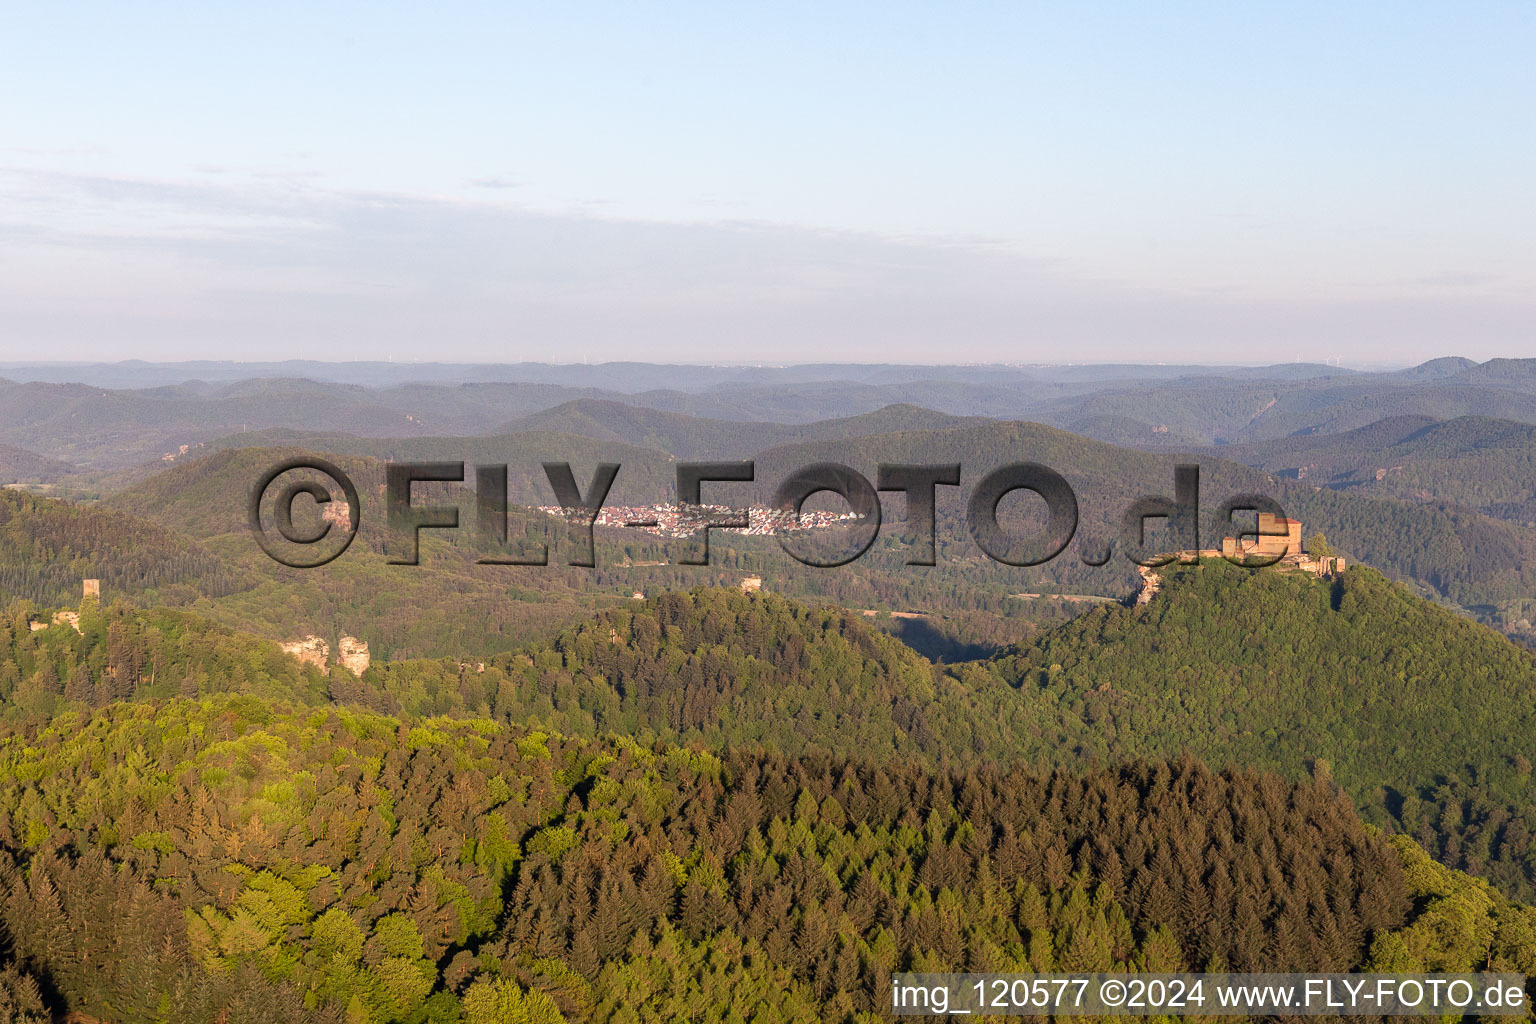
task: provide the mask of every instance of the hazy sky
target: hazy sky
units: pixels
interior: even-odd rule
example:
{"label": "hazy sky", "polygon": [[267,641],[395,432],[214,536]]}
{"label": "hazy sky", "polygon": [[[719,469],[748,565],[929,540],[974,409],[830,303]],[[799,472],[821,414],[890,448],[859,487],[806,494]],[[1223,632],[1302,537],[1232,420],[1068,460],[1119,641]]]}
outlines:
{"label": "hazy sky", "polygon": [[543,360],[1276,361],[1293,358],[1409,362],[1439,354],[1536,356],[1536,3],[1042,4],[326,4],[8,4],[0,39],[0,357]]}

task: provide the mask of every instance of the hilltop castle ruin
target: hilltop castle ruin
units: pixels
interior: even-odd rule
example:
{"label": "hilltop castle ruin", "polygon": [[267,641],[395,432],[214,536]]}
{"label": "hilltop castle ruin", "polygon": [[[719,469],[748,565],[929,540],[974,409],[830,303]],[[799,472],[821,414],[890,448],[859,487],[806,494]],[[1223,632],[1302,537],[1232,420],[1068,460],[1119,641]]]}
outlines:
{"label": "hilltop castle ruin", "polygon": [[1329,555],[1314,556],[1305,552],[1301,533],[1302,523],[1297,519],[1278,517],[1270,513],[1258,513],[1258,536],[1240,539],[1231,537],[1224,538],[1220,551],[1209,554],[1240,560],[1252,557],[1265,560],[1278,559],[1274,563],[1276,568],[1306,572],[1316,576],[1334,575],[1346,569],[1345,559],[1341,556]]}
{"label": "hilltop castle ruin", "polygon": [[[1258,513],[1258,536],[1224,537],[1221,549],[1205,549],[1172,553],[1178,561],[1187,564],[1206,558],[1222,557],[1235,562],[1242,562],[1251,558],[1269,563],[1279,571],[1301,571],[1317,577],[1338,575],[1347,567],[1343,556],[1329,555],[1315,556],[1305,552],[1301,533],[1302,521],[1266,513]],[[1152,567],[1139,566],[1138,571],[1142,579],[1142,587],[1136,598],[1136,605],[1147,604],[1160,588],[1162,580]]]}

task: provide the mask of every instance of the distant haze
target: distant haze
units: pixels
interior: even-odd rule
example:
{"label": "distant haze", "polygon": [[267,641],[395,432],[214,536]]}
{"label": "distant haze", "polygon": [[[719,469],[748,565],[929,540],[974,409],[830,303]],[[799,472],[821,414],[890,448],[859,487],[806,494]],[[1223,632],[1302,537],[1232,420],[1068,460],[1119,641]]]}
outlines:
{"label": "distant haze", "polygon": [[[84,384],[105,388],[150,388],[190,382],[313,381],[381,388],[418,384],[521,383],[566,388],[603,388],[623,395],[655,390],[699,392],[722,386],[776,386],[791,389],[820,384],[882,385],[941,381],[1014,387],[1026,391],[1035,383],[1147,383],[1186,377],[1240,376],[1255,379],[1295,380],[1348,374],[1358,370],[1398,370],[1400,365],[1251,364],[1115,363],[1040,364],[848,363],[785,364],[699,361],[671,363],[619,361],[578,364],[540,363],[456,363],[431,360],[406,362],[289,360],[268,362],[225,360],[92,362],[72,361],[0,361],[0,381]],[[1440,362],[1460,364],[1467,361],[1447,357]]]}

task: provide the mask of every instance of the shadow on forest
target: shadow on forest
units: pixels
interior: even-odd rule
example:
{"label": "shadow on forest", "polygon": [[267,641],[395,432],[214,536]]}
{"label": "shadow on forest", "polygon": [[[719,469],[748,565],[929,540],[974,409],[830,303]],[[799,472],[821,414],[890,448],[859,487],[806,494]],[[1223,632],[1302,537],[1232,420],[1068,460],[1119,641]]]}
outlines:
{"label": "shadow on forest", "polygon": [[927,618],[900,618],[881,625],[892,635],[931,661],[945,663],[977,660],[991,657],[1001,649],[1000,645],[992,643],[967,641],[940,628],[945,625],[944,621]]}

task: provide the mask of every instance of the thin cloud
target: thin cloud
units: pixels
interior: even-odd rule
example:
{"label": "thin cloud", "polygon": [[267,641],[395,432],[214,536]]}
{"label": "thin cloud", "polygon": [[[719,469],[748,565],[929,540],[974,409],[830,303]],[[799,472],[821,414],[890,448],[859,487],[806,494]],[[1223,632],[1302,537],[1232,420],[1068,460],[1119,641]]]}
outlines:
{"label": "thin cloud", "polygon": [[611,359],[1049,362],[1076,359],[1275,361],[1264,352],[1284,349],[1292,359],[1380,349],[1408,358],[1462,348],[1470,336],[1491,352],[1524,351],[1535,319],[1531,295],[1485,296],[1470,284],[1346,298],[1254,297],[1237,290],[1172,292],[1091,277],[1058,258],[1032,257],[997,239],[899,237],[740,221],[693,223],[630,220],[593,210],[538,211],[500,200],[450,199],[329,189],[301,181],[267,182],[231,176],[168,181],[8,170],[0,179],[0,349],[66,346],[80,357],[366,358],[418,349],[439,358],[485,361]]}

